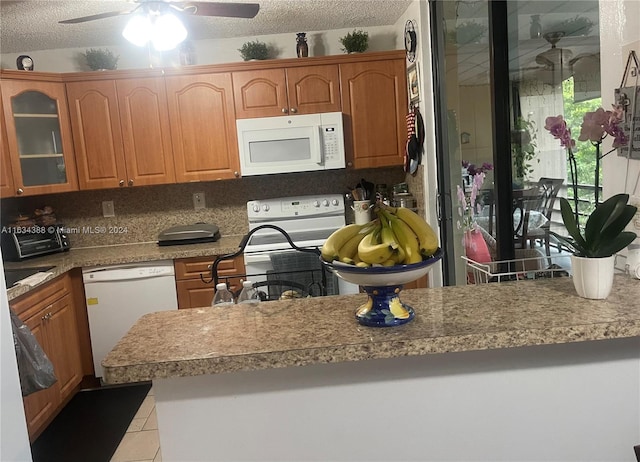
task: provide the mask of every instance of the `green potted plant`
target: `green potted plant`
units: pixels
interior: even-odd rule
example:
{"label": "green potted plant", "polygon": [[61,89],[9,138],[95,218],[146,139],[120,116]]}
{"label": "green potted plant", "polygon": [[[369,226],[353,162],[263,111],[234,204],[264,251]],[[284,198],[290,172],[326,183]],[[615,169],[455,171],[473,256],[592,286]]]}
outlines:
{"label": "green potted plant", "polygon": [[588,218],[582,235],[570,204],[565,198],[560,198],[561,212],[564,224],[570,236],[566,237],[551,232],[560,242],[568,246],[573,252],[571,259],[574,285],[580,297],[595,299],[604,299],[609,295],[613,281],[615,254],[626,247],[637,237],[636,233],[624,230],[626,226],[633,218],[637,210],[636,206],[628,205],[629,194],[616,194],[598,205]]}
{"label": "green potted plant", "polygon": [[[514,125],[514,129],[511,133],[511,144],[514,181],[522,185],[532,172],[532,162],[537,154],[537,132],[535,122],[529,118],[518,117]],[[538,163],[541,159],[537,159]]]}
{"label": "green potted plant", "polygon": [[89,68],[93,70],[116,70],[118,58],[114,53],[107,49],[94,49],[87,49],[83,55]]}
{"label": "green potted plant", "polygon": [[244,61],[255,60],[264,60],[268,59],[269,55],[269,50],[267,45],[263,42],[256,40],[244,43],[240,49],[238,49]]}
{"label": "green potted plant", "polygon": [[343,46],[342,51],[349,53],[361,53],[367,50],[368,46],[368,33],[361,30],[354,30],[353,32],[347,33],[347,35],[338,39]]}

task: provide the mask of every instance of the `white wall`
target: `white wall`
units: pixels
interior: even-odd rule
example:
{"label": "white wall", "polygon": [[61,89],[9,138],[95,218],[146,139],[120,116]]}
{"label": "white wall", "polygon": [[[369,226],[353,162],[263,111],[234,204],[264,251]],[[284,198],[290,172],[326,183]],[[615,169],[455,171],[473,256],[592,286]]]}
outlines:
{"label": "white wall", "polygon": [[19,382],[7,297],[4,289],[5,283],[2,258],[0,257],[0,319],[0,351],[1,355],[0,364],[0,410],[0,461],[8,462],[32,461]]}
{"label": "white wall", "polygon": [[[394,25],[396,37],[395,49],[404,49],[404,29],[406,20],[414,20],[417,37],[417,45],[415,62],[418,70],[420,95],[419,109],[425,123],[425,135],[424,152],[421,165],[424,170],[424,189],[425,218],[434,227],[438,223],[437,214],[437,170],[435,136],[435,107],[431,60],[430,20],[428,2],[424,0],[414,0],[404,13]],[[429,287],[437,287],[442,286],[442,273],[440,265],[435,265],[429,274]],[[435,230],[439,235],[439,229]]]}
{"label": "white wall", "polygon": [[[197,64],[216,64],[242,61],[238,48],[247,41],[256,39],[265,42],[274,52],[272,58],[296,58],[296,33],[268,35],[222,39],[201,40],[193,42]],[[93,48],[108,48],[119,56],[118,69],[136,69],[152,67],[169,67],[179,65],[179,50],[162,53],[150,52],[145,48],[140,48],[127,43],[120,43],[113,46]],[[49,50],[33,51],[26,53],[33,58],[36,71],[51,72],[76,72],[88,70],[81,55],[87,48],[73,48]],[[309,56],[323,56],[344,54],[338,39],[354,29],[337,29],[335,30],[307,32],[307,42],[309,46]],[[397,34],[402,35],[402,29],[398,30],[395,26],[380,26],[361,29],[369,33],[369,51],[383,51],[397,49]],[[16,58],[23,53],[0,54],[0,66],[5,69],[16,69]],[[401,41],[399,48],[404,48]]]}
{"label": "white wall", "polygon": [[[601,68],[602,94],[602,104],[605,109],[609,109],[614,102],[614,90],[619,87],[623,74],[629,51],[633,49],[640,55],[640,0],[601,0],[600,5]],[[640,160],[629,160],[618,156],[614,153],[606,157],[603,162],[603,182],[604,198],[622,192],[633,193],[640,171]],[[611,141],[607,138],[604,152],[609,151]],[[640,195],[640,185],[634,194]],[[634,79],[630,79],[629,83],[633,84]]]}
{"label": "white wall", "polygon": [[[601,73],[602,103],[603,108],[608,109],[615,102],[614,90],[620,86],[629,53],[633,49],[640,58],[640,0],[600,0]],[[632,197],[630,202],[640,208],[640,160],[620,157],[615,152],[603,159],[602,165],[603,179],[603,197],[606,198],[618,193],[628,192]],[[626,251],[622,251],[622,258],[616,259],[616,267],[624,270],[626,261]],[[603,152],[607,152],[611,147],[611,141],[609,136],[603,143]],[[638,83],[639,79],[630,76],[627,84],[631,86]],[[628,226],[633,230],[640,236],[640,232],[637,227]],[[640,221],[640,211],[634,221]],[[633,243],[640,244],[640,237]]]}

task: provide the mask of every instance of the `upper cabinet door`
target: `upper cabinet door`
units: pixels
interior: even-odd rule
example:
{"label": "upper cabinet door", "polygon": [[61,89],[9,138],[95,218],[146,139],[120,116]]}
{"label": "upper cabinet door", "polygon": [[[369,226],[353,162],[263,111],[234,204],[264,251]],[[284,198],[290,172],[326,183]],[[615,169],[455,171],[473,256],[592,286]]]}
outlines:
{"label": "upper cabinet door", "polygon": [[321,66],[298,67],[286,69],[289,109],[289,114],[306,114],[328,112],[339,112],[341,108],[339,84],[340,86],[338,65],[325,65]]}
{"label": "upper cabinet door", "polygon": [[115,82],[111,80],[105,81],[75,82],[67,84],[67,96],[71,120],[80,189],[114,188],[125,184],[127,179],[121,130]]}
{"label": "upper cabinet door", "polygon": [[394,60],[340,64],[340,69],[343,112],[346,116],[345,131],[345,148],[347,152],[347,166],[355,168],[364,168],[403,165],[407,137],[406,116],[408,107],[404,58]]}
{"label": "upper cabinet door", "polygon": [[285,71],[281,69],[267,69],[263,70],[234,72],[232,75],[236,117],[240,119],[261,117],[280,116],[288,114],[289,108],[287,100]]}
{"label": "upper cabinet door", "polygon": [[1,88],[7,135],[7,142],[10,155],[14,186],[18,195],[43,194],[78,190],[70,125],[64,84],[51,82],[4,80]]}
{"label": "upper cabinet door", "polygon": [[118,80],[116,83],[127,174],[126,186],[175,183],[175,177],[165,85],[163,78],[147,78],[145,79],[136,79]]}
{"label": "upper cabinet door", "polygon": [[15,195],[16,192],[14,187],[9,156],[10,156],[7,140],[3,113],[2,108],[2,101],[0,97],[0,175],[0,198],[10,197]]}
{"label": "upper cabinet door", "polygon": [[177,182],[214,180],[239,177],[239,161],[231,73],[168,77],[165,79],[169,103],[169,112]]}

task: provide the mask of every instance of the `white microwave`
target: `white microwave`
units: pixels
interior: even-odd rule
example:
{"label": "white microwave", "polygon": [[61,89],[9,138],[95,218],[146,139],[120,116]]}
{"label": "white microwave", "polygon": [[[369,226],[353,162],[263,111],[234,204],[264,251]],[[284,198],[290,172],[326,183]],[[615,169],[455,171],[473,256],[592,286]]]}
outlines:
{"label": "white microwave", "polygon": [[293,172],[301,172],[345,168],[345,154],[342,112],[245,119],[236,120],[241,170],[242,176],[260,175]]}

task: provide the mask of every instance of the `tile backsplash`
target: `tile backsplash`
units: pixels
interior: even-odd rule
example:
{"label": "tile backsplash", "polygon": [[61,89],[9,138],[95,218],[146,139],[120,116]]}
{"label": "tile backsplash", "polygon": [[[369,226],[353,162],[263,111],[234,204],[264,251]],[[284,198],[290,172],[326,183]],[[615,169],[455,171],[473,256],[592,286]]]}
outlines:
{"label": "tile backsplash", "polygon": [[[250,200],[313,194],[346,193],[348,186],[354,187],[363,178],[370,182],[390,185],[408,180],[401,167],[360,170],[340,170],[321,172],[297,173],[242,178],[233,180],[85,191],[29,197],[2,199],[1,216],[3,225],[10,224],[19,213],[31,215],[35,209],[48,205],[52,206],[59,222],[70,228],[79,228],[79,232],[69,235],[71,247],[87,247],[140,242],[154,242],[161,231],[171,226],[203,222],[214,223],[219,227],[222,235],[243,235],[249,230],[246,215],[246,202]],[[206,209],[194,210],[192,194],[196,192],[205,192]],[[106,218],[102,216],[102,201],[114,201],[115,217]],[[409,186],[421,184],[414,176]],[[421,197],[414,193],[421,203]]]}

